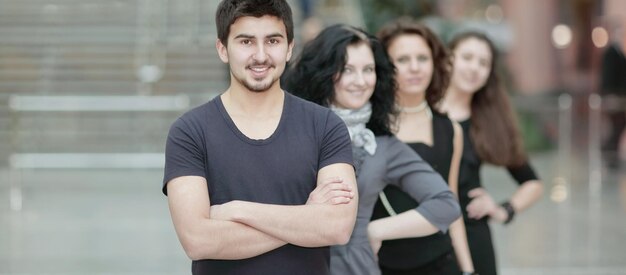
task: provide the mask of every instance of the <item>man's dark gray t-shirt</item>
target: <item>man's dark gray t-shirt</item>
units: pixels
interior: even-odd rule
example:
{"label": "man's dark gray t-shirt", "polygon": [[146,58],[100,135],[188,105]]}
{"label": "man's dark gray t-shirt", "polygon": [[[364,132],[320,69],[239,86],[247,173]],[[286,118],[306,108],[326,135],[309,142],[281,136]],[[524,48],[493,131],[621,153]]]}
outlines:
{"label": "man's dark gray t-shirt", "polygon": [[[352,163],[350,136],[342,120],[329,110],[296,97],[285,92],[285,97],[283,110],[277,129],[269,138],[262,140],[249,139],[236,126],[226,111],[219,96],[205,104],[188,112],[175,121],[170,130],[166,146],[166,158],[163,185],[163,192],[167,195],[166,183],[173,179],[182,176],[201,176],[207,179],[211,205],[221,204],[234,200],[239,200],[270,204],[291,205],[302,205],[306,203],[309,194],[315,189],[318,171],[325,166],[336,163]],[[210,260],[194,261],[192,266],[193,274],[328,274],[329,262],[329,247],[306,248],[288,244],[277,249],[252,258],[241,260]]]}

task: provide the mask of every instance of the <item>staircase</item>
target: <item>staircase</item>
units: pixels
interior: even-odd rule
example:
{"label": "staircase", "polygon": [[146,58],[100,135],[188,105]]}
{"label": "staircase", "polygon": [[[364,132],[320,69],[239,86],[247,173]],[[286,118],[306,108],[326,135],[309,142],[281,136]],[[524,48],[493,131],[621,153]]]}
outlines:
{"label": "staircase", "polygon": [[[0,0],[0,98],[0,150],[0,167],[7,167],[11,154],[52,153],[79,153],[83,154],[116,153],[162,153],[169,125],[185,110],[155,110],[149,111],[125,110],[89,112],[75,110],[53,111],[44,108],[38,111],[9,109],[10,98],[17,96],[63,97],[72,96],[127,96],[132,100],[137,96],[186,96],[189,100],[189,108],[202,104],[228,86],[228,67],[219,60],[215,48],[216,31],[213,19],[218,0]],[[341,22],[360,26],[357,0],[319,0],[317,10],[326,25]],[[294,12],[296,40],[300,38],[300,16],[298,1],[289,0]]]}
{"label": "staircase", "polygon": [[190,107],[201,104],[227,87],[228,69],[217,57],[214,44],[215,36],[214,15],[217,1],[211,0],[0,0],[0,95],[0,146],[0,167],[6,167],[11,153],[145,153],[162,152],[169,125],[185,110],[171,111],[152,110],[139,112],[135,110],[86,112],[80,111],[19,111],[9,108],[9,97],[14,96],[130,96],[173,96],[184,95],[190,99]]}

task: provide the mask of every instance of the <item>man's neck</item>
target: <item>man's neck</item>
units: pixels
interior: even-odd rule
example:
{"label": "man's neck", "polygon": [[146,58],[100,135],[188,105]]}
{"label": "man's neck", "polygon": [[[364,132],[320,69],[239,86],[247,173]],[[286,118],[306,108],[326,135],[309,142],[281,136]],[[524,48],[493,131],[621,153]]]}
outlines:
{"label": "man's neck", "polygon": [[224,108],[240,132],[250,139],[259,140],[263,140],[269,138],[277,129],[281,118],[285,99],[285,95],[278,84],[266,91],[260,92],[249,91],[248,89],[241,89],[231,85],[231,86],[221,97]]}
{"label": "man's neck", "polygon": [[224,93],[221,96],[222,101],[227,111],[234,116],[261,117],[273,116],[282,112],[284,97],[284,93],[278,84],[271,88],[269,90],[261,92],[256,92],[243,88],[232,86]]}

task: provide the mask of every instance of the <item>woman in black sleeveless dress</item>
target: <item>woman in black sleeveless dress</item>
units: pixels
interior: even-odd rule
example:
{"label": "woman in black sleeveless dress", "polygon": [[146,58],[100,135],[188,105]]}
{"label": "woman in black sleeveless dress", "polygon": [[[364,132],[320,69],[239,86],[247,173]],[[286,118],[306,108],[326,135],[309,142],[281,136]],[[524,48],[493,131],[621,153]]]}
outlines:
{"label": "woman in black sleeveless dress", "polygon": [[[451,64],[446,48],[428,28],[409,19],[401,19],[385,25],[379,32],[378,36],[396,67],[396,78],[398,85],[396,92],[400,114],[394,130],[398,138],[409,145],[447,181],[451,190],[456,193],[459,163],[462,151],[462,134],[460,126],[436,110],[437,103],[442,99],[448,85]],[[380,266],[383,274],[445,274],[458,275],[463,270],[471,274],[473,270],[462,219],[458,219],[450,228],[450,234],[440,232],[425,237],[385,241],[378,254]],[[381,194],[373,213],[373,219],[378,219],[416,207],[417,203],[395,187],[387,187]]]}

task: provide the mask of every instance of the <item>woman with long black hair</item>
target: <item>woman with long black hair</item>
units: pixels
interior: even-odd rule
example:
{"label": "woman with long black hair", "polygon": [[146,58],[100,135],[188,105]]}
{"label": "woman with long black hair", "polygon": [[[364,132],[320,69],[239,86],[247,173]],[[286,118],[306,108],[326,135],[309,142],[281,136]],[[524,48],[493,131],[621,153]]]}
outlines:
{"label": "woman with long black hair", "polygon": [[[361,30],[347,25],[335,25],[324,30],[313,40],[306,44],[300,56],[283,77],[283,86],[290,92],[305,99],[330,108],[342,118],[349,130],[352,141],[359,196],[357,219],[350,241],[345,245],[331,247],[331,274],[381,274],[375,259],[377,252],[383,240],[422,236],[429,235],[439,231],[447,231],[449,225],[460,216],[457,200],[440,176],[409,147],[393,136],[390,127],[397,114],[395,110],[395,94],[394,68],[377,38]],[[372,210],[380,192],[387,184],[396,186],[420,202],[420,206],[394,216],[370,222]]]}

